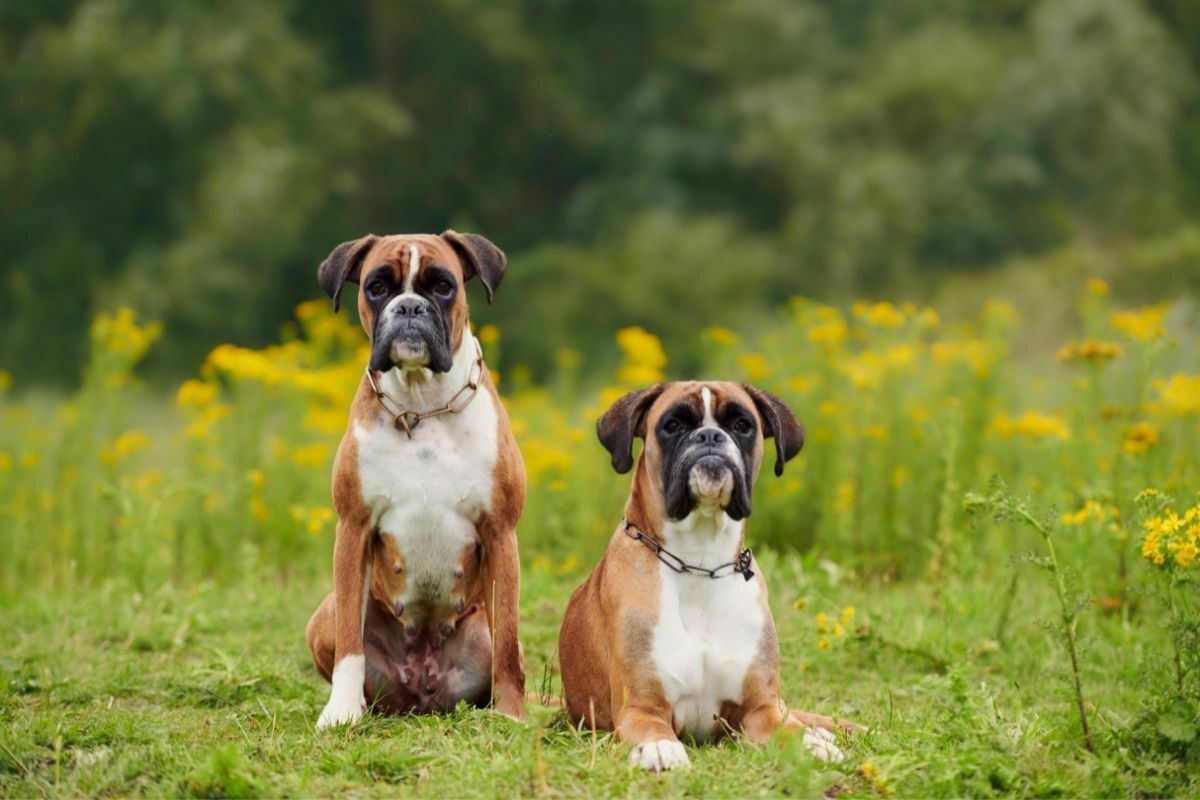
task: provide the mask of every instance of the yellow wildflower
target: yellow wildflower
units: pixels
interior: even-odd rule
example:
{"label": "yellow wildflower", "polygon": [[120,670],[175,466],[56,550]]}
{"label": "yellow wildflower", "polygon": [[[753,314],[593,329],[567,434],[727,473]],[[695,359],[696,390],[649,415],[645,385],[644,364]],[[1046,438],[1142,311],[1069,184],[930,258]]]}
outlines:
{"label": "yellow wildflower", "polygon": [[500,337],[500,332],[498,327],[492,324],[486,324],[480,328],[478,335],[480,342],[485,345],[493,344],[499,341]]}
{"label": "yellow wildflower", "polygon": [[2,451],[0,451],[0,471],[6,471],[11,470],[13,463],[13,459],[10,453]]}
{"label": "yellow wildflower", "polygon": [[1140,342],[1147,342],[1152,341],[1164,335],[1165,331],[1163,320],[1170,307],[1169,302],[1159,305],[1151,306],[1119,312],[1113,312],[1110,319],[1113,328]]}
{"label": "yellow wildflower", "polygon": [[12,385],[12,379],[10,374],[4,370],[0,370],[0,391],[7,391]]}
{"label": "yellow wildflower", "polygon": [[1108,283],[1102,279],[1095,277],[1090,277],[1086,283],[1086,289],[1091,294],[1099,296],[1105,296],[1110,293],[1110,289]]}
{"label": "yellow wildflower", "polygon": [[91,326],[90,333],[93,341],[105,351],[122,355],[129,361],[138,361],[162,333],[161,323],[151,322],[141,326],[137,324],[136,313],[128,307],[123,307],[112,313],[103,312],[97,315]]}
{"label": "yellow wildflower", "polygon": [[30,451],[23,453],[20,457],[19,462],[22,467],[29,468],[36,467],[40,462],[40,457],[38,453]]}
{"label": "yellow wildflower", "polygon": [[889,302],[884,301],[871,304],[855,304],[855,313],[869,325],[874,327],[895,328],[902,326],[905,321],[905,314]]}
{"label": "yellow wildflower", "polygon": [[1028,411],[1014,418],[1002,413],[997,415],[993,422],[993,427],[1006,439],[1018,436],[1030,441],[1045,439],[1053,439],[1066,440],[1070,438],[1070,430],[1062,420],[1056,416],[1034,411]]}
{"label": "yellow wildflower", "polygon": [[133,484],[135,489],[139,491],[146,491],[161,484],[163,477],[160,471],[152,469],[140,474],[134,478]]}
{"label": "yellow wildflower", "polygon": [[1059,350],[1056,355],[1057,359],[1064,362],[1070,362],[1079,360],[1102,364],[1123,354],[1123,349],[1117,343],[1089,339],[1081,342],[1068,344]]}
{"label": "yellow wildflower", "polygon": [[864,427],[863,432],[864,437],[876,440],[881,441],[887,438],[887,430],[884,426],[876,424],[872,424]]}
{"label": "yellow wildflower", "polygon": [[761,353],[746,353],[738,356],[737,360],[739,365],[746,375],[749,380],[754,381],[762,380],[770,376],[771,371],[767,363],[766,357]]}
{"label": "yellow wildflower", "polygon": [[217,387],[211,383],[194,379],[189,379],[182,384],[176,394],[176,401],[179,406],[203,409],[215,401],[217,394]]}
{"label": "yellow wildflower", "polygon": [[846,340],[848,333],[848,327],[840,311],[830,306],[817,306],[813,314],[817,319],[807,327],[807,338],[815,344],[831,347],[835,347]]}
{"label": "yellow wildflower", "polygon": [[729,345],[733,345],[738,342],[738,338],[736,334],[727,328],[716,326],[709,326],[704,332],[706,337],[710,340],[718,344]]}
{"label": "yellow wildflower", "polygon": [[818,641],[818,648],[822,650],[828,650],[830,647],[830,643],[829,639],[825,636],[821,636]]}
{"label": "yellow wildflower", "polygon": [[1126,433],[1121,448],[1126,452],[1132,454],[1141,454],[1146,452],[1159,442],[1159,432],[1157,427],[1148,422],[1141,421],[1130,427]]}
{"label": "yellow wildflower", "polygon": [[616,337],[618,345],[624,353],[625,361],[617,375],[618,381],[628,385],[642,385],[660,382],[664,379],[663,369],[666,365],[667,359],[660,340],[654,335],[639,327],[628,327],[618,331]]}
{"label": "yellow wildflower", "polygon": [[840,622],[844,625],[849,625],[855,616],[856,610],[851,606],[847,606],[842,611],[840,617]]}
{"label": "yellow wildflower", "polygon": [[825,633],[829,631],[829,622],[828,615],[823,611],[816,614],[815,619],[817,630],[822,633]]}
{"label": "yellow wildflower", "polygon": [[1160,400],[1168,411],[1177,415],[1194,414],[1200,414],[1200,375],[1189,375],[1178,373],[1165,380],[1160,379],[1153,382],[1153,387],[1158,393]]}
{"label": "yellow wildflower", "polygon": [[833,626],[833,635],[836,637],[842,637],[844,634],[844,630],[843,626],[839,623],[835,623]]}
{"label": "yellow wildflower", "polygon": [[232,407],[228,404],[221,403],[209,406],[184,430],[185,436],[192,438],[204,438],[208,436],[213,425],[231,415]]}
{"label": "yellow wildflower", "polygon": [[295,448],[291,451],[291,459],[296,465],[317,468],[324,467],[330,452],[329,444],[319,442],[308,445]]}
{"label": "yellow wildflower", "polygon": [[576,368],[579,364],[581,360],[581,355],[579,351],[569,347],[560,347],[555,351],[554,358],[556,366],[560,369],[565,370],[570,370]]}

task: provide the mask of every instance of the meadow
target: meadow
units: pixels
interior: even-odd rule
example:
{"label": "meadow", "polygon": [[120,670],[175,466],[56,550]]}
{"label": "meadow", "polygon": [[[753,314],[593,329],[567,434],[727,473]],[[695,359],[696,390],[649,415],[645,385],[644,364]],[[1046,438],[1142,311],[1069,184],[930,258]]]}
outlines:
{"label": "meadow", "polygon": [[[127,795],[383,795],[1196,796],[1200,787],[1200,339],[1187,301],[1124,308],[1099,278],[1078,286],[1074,336],[1014,352],[1028,321],[1009,303],[985,300],[971,318],[944,318],[936,308],[864,300],[845,309],[797,298],[752,336],[719,327],[703,330],[704,377],[745,380],[784,396],[807,426],[808,445],[780,478],[760,477],[748,536],[768,578],[781,644],[785,695],[794,706],[857,720],[869,731],[844,740],[845,762],[820,765],[789,735],[758,749],[737,741],[690,750],[693,770],[659,776],[635,773],[625,764],[625,748],[606,735],[572,729],[552,707],[532,704],[529,725],[468,708],[438,717],[373,719],[347,730],[313,730],[328,689],[311,669],[302,626],[329,586],[334,517],[329,502],[329,467],[365,360],[365,334],[321,300],[302,303],[274,346],[257,349],[221,344],[167,400],[136,373],[164,331],[125,308],[95,318],[83,384],[69,399],[14,385],[0,372],[0,600],[6,637],[0,657],[0,796]],[[557,694],[555,640],[566,598],[595,562],[619,519],[629,477],[614,475],[591,426],[620,394],[675,375],[658,337],[639,327],[615,332],[619,369],[602,382],[577,351],[561,347],[544,383],[505,359],[503,331],[488,324],[478,330],[525,456],[531,491],[519,532],[523,561],[522,635],[530,690]]]}

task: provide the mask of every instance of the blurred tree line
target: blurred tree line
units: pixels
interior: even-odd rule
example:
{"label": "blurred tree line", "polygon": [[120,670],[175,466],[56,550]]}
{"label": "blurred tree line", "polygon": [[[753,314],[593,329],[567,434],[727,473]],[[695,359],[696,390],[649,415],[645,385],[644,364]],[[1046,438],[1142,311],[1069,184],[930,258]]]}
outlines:
{"label": "blurred tree line", "polygon": [[1168,234],[1200,211],[1200,6],[1189,0],[740,0],[731,3],[682,0],[489,0],[210,2],[171,0],[1,0],[0,22],[0,365],[25,380],[72,381],[85,348],[87,323],[97,310],[124,302],[167,324],[156,368],[169,374],[187,370],[220,340],[255,345],[274,338],[298,300],[318,295],[314,267],[335,244],[363,233],[458,229],[485,233],[510,253],[510,273],[490,310],[474,292],[475,318],[503,325],[505,360],[542,370],[564,343],[591,357],[607,349],[613,328],[639,323],[663,335],[671,352],[685,352],[708,324],[744,325],[793,293],[828,298],[930,285],[947,272],[1050,251],[1072,241],[1121,242]]}

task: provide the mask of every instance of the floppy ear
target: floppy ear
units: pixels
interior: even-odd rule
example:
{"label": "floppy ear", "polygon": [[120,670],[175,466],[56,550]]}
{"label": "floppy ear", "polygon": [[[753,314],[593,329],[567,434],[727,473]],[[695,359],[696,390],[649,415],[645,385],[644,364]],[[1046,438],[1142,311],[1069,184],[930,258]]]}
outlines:
{"label": "floppy ear", "polygon": [[632,447],[634,436],[645,439],[645,414],[656,399],[661,395],[666,385],[661,383],[646,389],[626,394],[615,402],[597,422],[597,434],[600,441],[611,454],[613,468],[620,474],[626,474],[633,466]]}
{"label": "floppy ear", "polygon": [[379,238],[373,234],[369,234],[359,239],[345,242],[337,246],[321,264],[318,270],[318,279],[321,286],[332,299],[333,312],[337,312],[340,304],[340,296],[344,283],[348,281],[358,283],[362,259]]}
{"label": "floppy ear", "polygon": [[764,437],[774,437],[776,451],[775,476],[783,475],[784,463],[798,454],[804,443],[804,428],[789,407],[778,397],[773,394],[744,383],[743,388],[750,396],[754,402],[764,423]]}
{"label": "floppy ear", "polygon": [[477,276],[485,288],[489,305],[493,300],[494,291],[504,276],[507,262],[505,254],[489,240],[479,235],[459,233],[448,229],[440,235],[446,240],[456,252],[462,262],[464,269],[464,281]]}

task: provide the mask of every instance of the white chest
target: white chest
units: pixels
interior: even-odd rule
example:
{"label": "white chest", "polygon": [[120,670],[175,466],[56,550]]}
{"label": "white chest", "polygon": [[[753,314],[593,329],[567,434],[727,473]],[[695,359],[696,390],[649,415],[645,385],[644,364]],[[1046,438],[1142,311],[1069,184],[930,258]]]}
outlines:
{"label": "white chest", "polygon": [[[664,693],[673,710],[673,724],[678,734],[687,733],[699,740],[710,738],[717,730],[716,718],[724,701],[741,703],[746,673],[759,651],[765,621],[759,601],[760,588],[757,581],[746,581],[739,575],[716,579],[693,575],[681,575],[660,564],[659,573],[661,584],[658,621],[655,627],[651,652]],[[688,561],[716,567],[708,561]]]}
{"label": "white chest", "polygon": [[393,599],[407,602],[416,599],[433,603],[451,596],[455,567],[465,549],[476,542],[476,522],[490,509],[497,452],[497,413],[490,395],[481,391],[462,412],[426,419],[413,429],[411,439],[383,417],[371,431],[356,425],[361,491],[375,527],[384,535],[392,538],[404,558],[407,577],[405,595]]}

